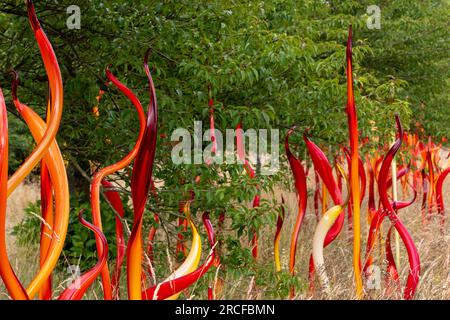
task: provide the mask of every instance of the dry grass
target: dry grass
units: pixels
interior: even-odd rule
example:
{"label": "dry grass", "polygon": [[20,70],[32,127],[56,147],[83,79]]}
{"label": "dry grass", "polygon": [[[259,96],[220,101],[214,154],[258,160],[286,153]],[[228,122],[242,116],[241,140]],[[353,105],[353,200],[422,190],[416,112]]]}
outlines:
{"label": "dry grass", "polygon": [[17,224],[23,219],[24,215],[24,210],[30,202],[34,202],[40,199],[40,195],[39,184],[34,182],[28,181],[30,182],[23,183],[14,191],[8,199],[7,206],[7,216],[6,227],[8,230]]}
{"label": "dry grass", "polygon": [[[415,299],[450,299],[450,244],[449,223],[445,225],[445,230],[440,230],[438,217],[434,219],[426,226],[422,225],[419,200],[414,205],[400,212],[400,217],[412,235],[420,254],[421,262],[421,278]],[[316,292],[312,296],[307,292],[298,293],[296,298],[303,299],[355,299],[352,268],[352,234],[346,223],[341,234],[324,252],[326,269],[331,281],[332,291],[328,297],[320,291],[320,284],[316,282]],[[312,247],[312,239],[316,224],[316,219],[312,205],[312,200],[308,199],[309,201],[307,213],[298,243],[296,274],[306,282],[308,271],[308,262]],[[38,253],[38,248],[17,248],[14,244],[14,239],[9,237],[10,258],[13,266],[23,283],[28,283],[37,269]],[[30,201],[36,201],[39,197],[39,191],[36,184],[24,184],[17,189],[8,202],[8,218],[7,225],[8,231],[23,218],[23,210]],[[278,199],[283,194],[288,208],[281,238],[282,257],[282,266],[284,270],[288,270],[288,250],[290,242],[290,238],[296,215],[296,194],[279,190],[275,193]],[[247,278],[235,279],[225,279],[225,283],[222,297],[229,299],[255,299],[268,297],[264,294],[265,288],[258,288],[254,291],[250,290],[254,279]],[[273,264],[273,254],[272,243],[275,230],[271,225],[261,232],[260,245],[260,262]],[[386,295],[384,281],[382,280],[380,290],[366,290],[365,299],[396,299],[401,298],[401,294],[395,293],[390,295]],[[401,247],[401,263],[399,271],[403,289],[408,272],[408,264],[406,251]],[[366,212],[366,204],[363,202],[362,211],[363,230],[362,242],[363,254],[367,237]],[[384,249],[377,248],[374,263],[385,271]],[[68,278],[68,274],[58,274],[55,280],[59,292],[64,286],[64,279]],[[445,203],[450,207],[450,179],[444,189]],[[9,298],[3,285],[0,281],[0,300]],[[386,218],[382,228],[384,236],[389,228],[389,222]],[[91,291],[88,297],[94,299],[101,298]]]}

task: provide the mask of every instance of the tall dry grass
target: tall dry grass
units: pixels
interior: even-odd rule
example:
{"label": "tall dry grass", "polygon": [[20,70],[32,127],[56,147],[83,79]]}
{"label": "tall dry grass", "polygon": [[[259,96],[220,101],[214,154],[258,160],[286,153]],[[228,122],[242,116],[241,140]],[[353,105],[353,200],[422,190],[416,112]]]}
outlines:
{"label": "tall dry grass", "polygon": [[[36,269],[36,265],[35,261],[38,261],[38,247],[32,247],[24,248],[16,245],[14,237],[11,234],[13,227],[19,223],[24,217],[25,208],[27,207],[30,202],[35,202],[40,199],[40,195],[39,184],[33,181],[26,181],[19,186],[11,195],[8,199],[7,206],[7,217],[6,221],[7,239],[7,244],[9,249],[8,254],[13,269],[26,281],[30,281],[34,270]],[[0,281],[0,299],[7,299],[8,296],[2,281]]]}

